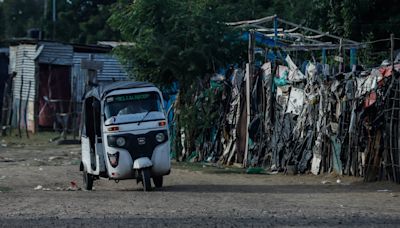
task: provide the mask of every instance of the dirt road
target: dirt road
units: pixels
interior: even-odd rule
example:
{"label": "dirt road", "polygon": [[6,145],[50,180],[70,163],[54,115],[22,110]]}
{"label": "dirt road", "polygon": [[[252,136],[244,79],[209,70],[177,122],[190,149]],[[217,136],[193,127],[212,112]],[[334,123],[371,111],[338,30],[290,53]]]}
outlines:
{"label": "dirt road", "polygon": [[192,227],[196,226],[231,227],[300,226],[358,226],[377,227],[400,226],[400,186],[389,183],[363,183],[361,179],[341,178],[339,184],[336,177],[304,175],[300,176],[268,175],[252,175],[232,173],[200,166],[188,169],[176,164],[171,174],[165,178],[165,188],[151,192],[144,193],[134,180],[122,181],[117,184],[107,180],[95,181],[95,191],[81,191],[71,187],[71,180],[81,186],[81,176],[79,170],[80,151],[78,146],[55,146],[50,144],[35,146],[22,145],[0,147],[0,227],[19,226],[54,227],[75,226],[96,227],[130,227],[134,226],[143,227]]}

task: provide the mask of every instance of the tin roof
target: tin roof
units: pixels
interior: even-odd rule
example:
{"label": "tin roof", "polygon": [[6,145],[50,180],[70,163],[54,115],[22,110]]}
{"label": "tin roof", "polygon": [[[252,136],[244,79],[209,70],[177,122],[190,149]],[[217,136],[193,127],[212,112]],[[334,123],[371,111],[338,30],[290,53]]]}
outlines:
{"label": "tin roof", "polygon": [[91,97],[95,97],[100,100],[101,99],[106,95],[113,91],[117,90],[126,89],[140,88],[149,87],[154,87],[154,84],[146,82],[142,82],[124,81],[119,81],[104,86],[100,86],[96,87],[89,91],[85,94],[85,98]]}

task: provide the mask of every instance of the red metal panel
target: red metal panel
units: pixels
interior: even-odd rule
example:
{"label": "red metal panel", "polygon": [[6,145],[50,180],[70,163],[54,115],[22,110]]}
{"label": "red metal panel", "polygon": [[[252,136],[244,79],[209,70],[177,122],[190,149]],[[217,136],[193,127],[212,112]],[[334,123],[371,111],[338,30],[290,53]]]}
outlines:
{"label": "red metal panel", "polygon": [[[38,120],[41,127],[52,127],[54,122],[56,113],[68,113],[69,109],[69,104],[71,97],[70,69],[69,66],[54,65],[40,64],[39,69],[39,94],[38,98],[39,102],[39,116]],[[49,98],[46,101],[45,97]]]}

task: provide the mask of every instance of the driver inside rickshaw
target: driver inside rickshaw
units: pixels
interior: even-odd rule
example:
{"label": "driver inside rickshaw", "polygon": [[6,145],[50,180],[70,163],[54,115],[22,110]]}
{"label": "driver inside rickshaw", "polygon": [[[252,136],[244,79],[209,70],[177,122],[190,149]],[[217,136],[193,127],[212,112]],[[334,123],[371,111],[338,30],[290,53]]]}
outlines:
{"label": "driver inside rickshaw", "polygon": [[117,115],[122,115],[133,114],[147,112],[141,104],[130,104],[120,110]]}
{"label": "driver inside rickshaw", "polygon": [[152,111],[158,111],[162,110],[160,100],[157,94],[151,94],[145,99],[140,100],[136,99],[127,100],[129,99],[119,99],[122,101],[118,101],[115,97],[108,98],[105,107],[105,115],[107,119],[113,116],[117,116],[133,114],[146,113]]}

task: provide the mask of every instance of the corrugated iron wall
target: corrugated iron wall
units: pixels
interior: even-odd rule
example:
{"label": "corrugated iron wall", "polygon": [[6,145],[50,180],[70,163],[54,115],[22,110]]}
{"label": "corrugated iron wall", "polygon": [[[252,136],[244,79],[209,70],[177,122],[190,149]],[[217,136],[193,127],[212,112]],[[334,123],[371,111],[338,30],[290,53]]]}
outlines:
{"label": "corrugated iron wall", "polygon": [[[27,113],[28,129],[34,132],[34,104],[36,93],[35,68],[36,45],[32,44],[21,44],[19,45],[10,47],[10,66],[9,73],[16,72],[16,75],[13,81],[13,97],[14,95],[13,109],[15,114],[13,115],[12,122],[13,127],[18,126],[18,119],[21,118],[20,125],[25,128],[25,120],[24,122],[25,114],[25,108],[27,109]],[[21,101],[21,111],[19,109]]]}
{"label": "corrugated iron wall", "polygon": [[128,75],[119,62],[116,58],[110,54],[103,54],[95,53],[97,54],[83,53],[74,53],[73,61],[72,76],[73,80],[72,81],[73,95],[76,101],[80,101],[84,95],[85,81],[87,71],[81,69],[81,60],[91,60],[103,62],[103,69],[99,71],[97,75],[98,81],[101,85],[102,84],[114,81],[113,80],[117,81],[124,80],[128,79]]}
{"label": "corrugated iron wall", "polygon": [[40,42],[38,50],[41,50],[40,54],[38,58],[38,62],[43,64],[62,65],[66,65],[71,66],[73,62],[73,48],[71,45],[61,44],[63,43],[47,42]]}
{"label": "corrugated iron wall", "polygon": [[[54,65],[71,66],[71,95],[74,102],[74,109],[77,116],[77,120],[79,123],[79,114],[81,110],[81,101],[85,91],[85,80],[87,76],[87,71],[81,69],[81,60],[91,60],[103,62],[103,69],[97,72],[97,77],[99,84],[105,84],[113,81],[128,80],[128,74],[116,58],[110,54],[106,53],[98,53],[74,52],[73,45],[51,42],[40,42],[37,44],[20,44],[10,47],[10,60],[9,73],[16,72],[16,76],[13,81],[13,98],[14,96],[13,106],[14,114],[12,120],[13,127],[17,127],[19,121],[21,127],[25,129],[25,119],[28,119],[28,129],[34,131],[36,126],[35,121],[35,114],[37,91],[37,80],[36,75],[40,71],[39,66],[45,64]],[[25,108],[28,112],[25,118]],[[20,96],[21,90],[23,94]]]}
{"label": "corrugated iron wall", "polygon": [[[34,59],[36,52],[36,45],[26,44],[21,44],[15,49],[16,53],[15,69],[11,69],[11,72],[16,72],[17,74],[14,80],[14,98],[20,99],[20,94],[21,84],[23,80],[22,91],[22,100],[26,100],[28,93],[28,89],[29,81],[31,81],[31,90],[29,98],[30,101],[34,101],[35,93],[34,89],[36,85],[35,80],[35,63]],[[14,49],[9,50],[14,52]],[[12,55],[9,56],[12,57]]]}

